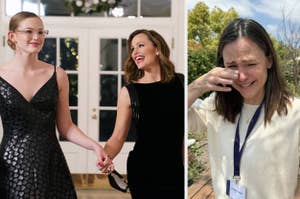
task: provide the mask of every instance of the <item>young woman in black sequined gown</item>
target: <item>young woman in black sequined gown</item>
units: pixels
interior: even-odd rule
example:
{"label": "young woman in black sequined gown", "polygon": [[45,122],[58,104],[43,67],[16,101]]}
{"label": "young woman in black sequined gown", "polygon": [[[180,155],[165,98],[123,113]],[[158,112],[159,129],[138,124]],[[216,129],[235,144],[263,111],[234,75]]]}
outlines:
{"label": "young woman in black sequined gown", "polygon": [[127,162],[127,167],[128,183],[131,195],[133,199],[148,199],[161,198],[184,199],[184,172],[182,152],[183,152],[184,132],[184,92],[183,75],[175,73],[175,67],[169,59],[170,51],[163,37],[153,30],[143,30],[135,30],[129,37],[127,47],[129,56],[126,63],[125,70],[126,79],[129,84],[122,88],[118,97],[118,108],[115,128],[111,137],[105,145],[105,150],[112,159],[119,153],[126,139],[131,120],[136,128],[136,140],[134,148],[130,153]]}
{"label": "young woman in black sequined gown", "polygon": [[34,14],[29,12],[20,12],[11,18],[9,26],[8,41],[9,46],[14,50],[14,57],[7,63],[0,67],[0,115],[2,119],[3,127],[3,138],[0,147],[0,199],[72,199],[77,198],[69,170],[55,133],[56,125],[60,134],[70,141],[95,152],[98,158],[97,165],[104,167],[110,164],[110,160],[105,153],[103,149],[99,144],[88,137],[77,127],[73,124],[70,115],[68,101],[68,79],[66,74],[63,69],[48,64],[37,59],[37,55],[43,45],[45,37],[47,33],[40,18]]}

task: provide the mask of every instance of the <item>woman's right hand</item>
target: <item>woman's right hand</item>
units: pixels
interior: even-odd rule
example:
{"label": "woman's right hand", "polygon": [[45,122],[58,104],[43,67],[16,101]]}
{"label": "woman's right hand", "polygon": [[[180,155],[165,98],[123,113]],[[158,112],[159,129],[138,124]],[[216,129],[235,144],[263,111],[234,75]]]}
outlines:
{"label": "woman's right hand", "polygon": [[216,67],[211,70],[198,78],[191,83],[188,88],[188,94],[189,98],[188,99],[189,107],[191,106],[194,101],[205,93],[209,91],[213,91],[230,92],[232,88],[227,85],[232,85],[234,80],[238,79],[238,72],[239,71],[228,68]]}
{"label": "woman's right hand", "polygon": [[100,160],[98,158],[97,165],[97,166],[101,173],[102,172],[104,174],[108,175],[109,174],[114,170],[114,165],[112,159],[107,155],[104,161],[102,162],[98,161]]}

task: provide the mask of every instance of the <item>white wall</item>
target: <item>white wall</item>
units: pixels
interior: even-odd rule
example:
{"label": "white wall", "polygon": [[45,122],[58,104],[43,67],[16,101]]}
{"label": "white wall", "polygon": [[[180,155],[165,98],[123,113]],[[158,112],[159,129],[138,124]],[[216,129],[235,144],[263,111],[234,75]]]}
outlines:
{"label": "white wall", "polygon": [[177,24],[175,31],[175,48],[176,46],[174,54],[178,57],[175,58],[177,66],[176,67],[177,71],[182,73],[187,74],[187,15],[186,4],[186,0],[179,0],[176,7],[177,11],[177,18],[175,19]]}

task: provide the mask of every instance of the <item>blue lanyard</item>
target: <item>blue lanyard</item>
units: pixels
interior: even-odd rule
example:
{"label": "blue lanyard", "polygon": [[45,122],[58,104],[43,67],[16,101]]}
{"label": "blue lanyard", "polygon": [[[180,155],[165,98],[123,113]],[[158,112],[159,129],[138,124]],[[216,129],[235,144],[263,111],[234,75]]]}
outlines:
{"label": "blue lanyard", "polygon": [[241,159],[245,146],[245,144],[250,134],[258,120],[264,99],[255,112],[252,118],[248,127],[246,136],[240,151],[240,139],[239,130],[240,116],[237,125],[235,137],[234,146],[234,178],[235,180],[239,180],[240,176],[240,165]]}

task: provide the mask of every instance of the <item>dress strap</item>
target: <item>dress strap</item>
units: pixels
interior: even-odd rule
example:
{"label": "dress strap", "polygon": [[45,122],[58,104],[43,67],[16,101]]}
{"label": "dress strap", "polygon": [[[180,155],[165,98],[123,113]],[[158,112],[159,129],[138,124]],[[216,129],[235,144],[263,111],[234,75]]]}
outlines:
{"label": "dress strap", "polygon": [[56,69],[58,66],[53,65],[54,67],[54,73],[56,73]]}

